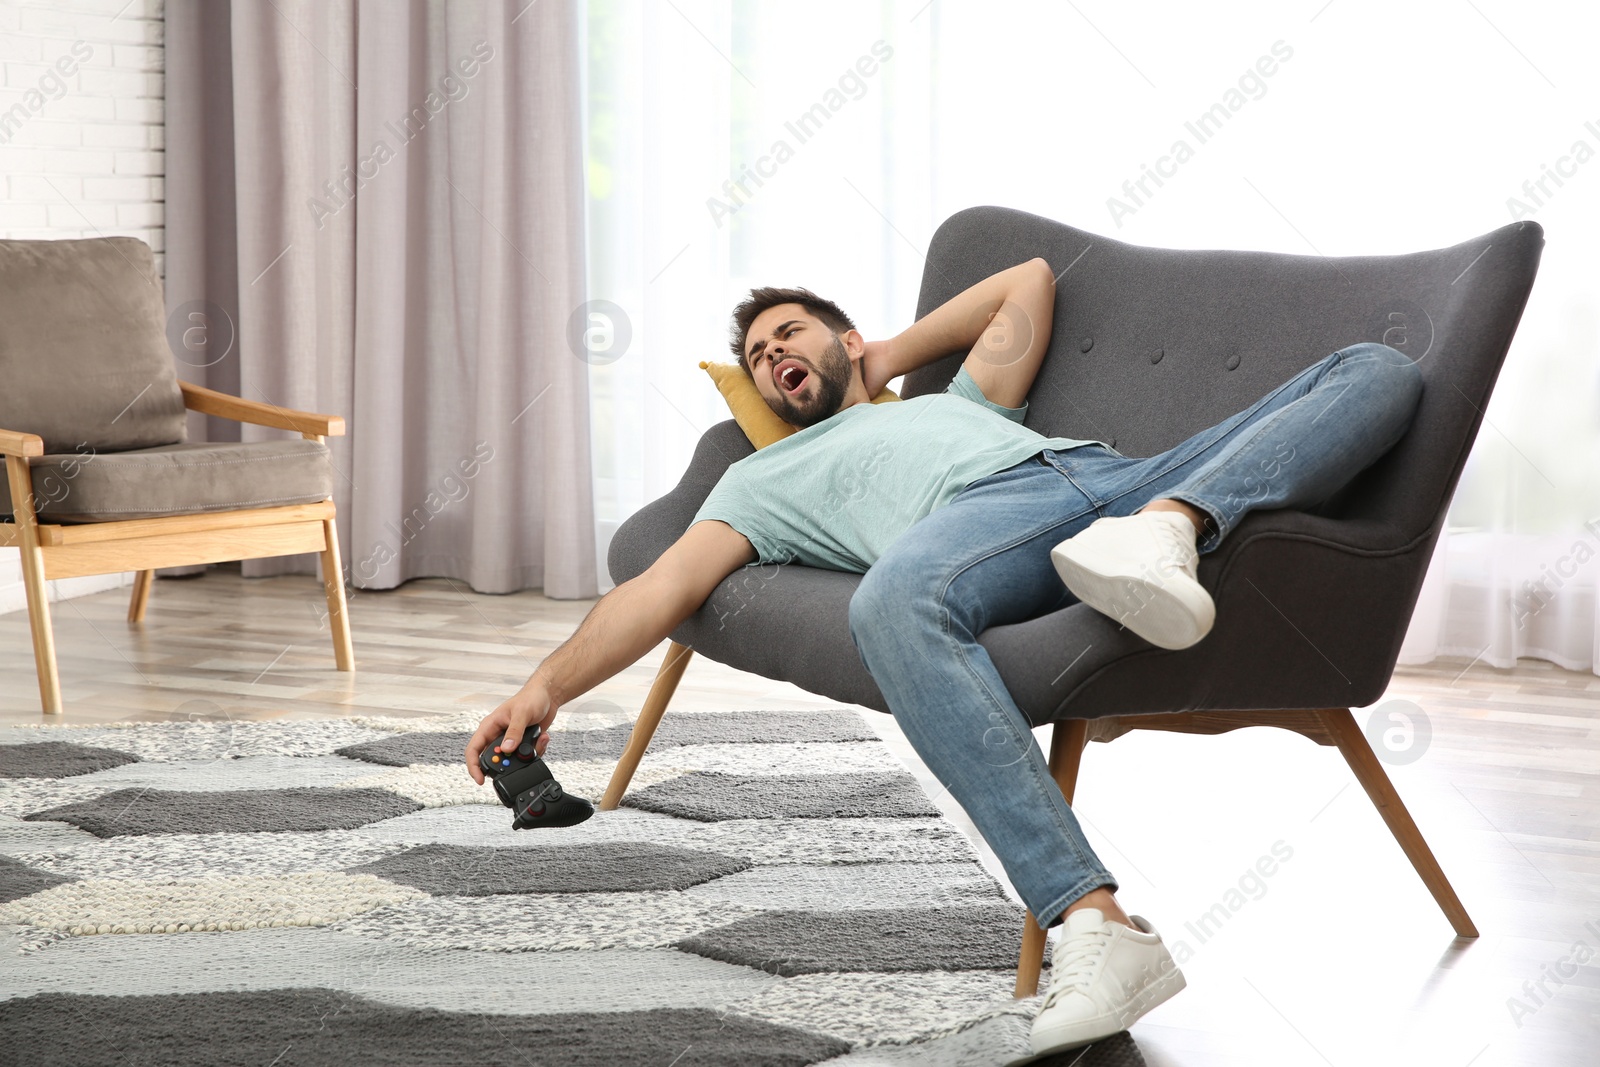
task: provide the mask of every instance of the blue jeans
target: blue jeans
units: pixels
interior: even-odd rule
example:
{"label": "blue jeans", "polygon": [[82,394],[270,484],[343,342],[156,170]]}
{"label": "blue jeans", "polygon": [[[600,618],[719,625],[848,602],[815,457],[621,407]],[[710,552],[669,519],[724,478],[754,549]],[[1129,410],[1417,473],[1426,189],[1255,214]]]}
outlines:
{"label": "blue jeans", "polygon": [[1382,344],[1362,343],[1340,350],[1302,371],[1246,409],[1156,456],[1133,459],[1101,444],[1046,451],[968,485],[945,506],[913,525],[867,571],[849,602],[851,637],[909,743],[967,813],[1000,860],[1020,897],[1043,926],[1055,925],[1068,905],[1098,887],[1117,888],[1117,882],[1093,851],[1052,777],[1043,754],[978,637],[987,628],[1046,615],[1076,602],[1053,568],[1050,551],[1100,517],[1130,515],[1158,497],[1188,502],[1210,518],[1196,548],[1208,553],[1253,509],[1308,506],[1329,496],[1390,449],[1408,429],[1423,386],[1419,369],[1406,355]]}

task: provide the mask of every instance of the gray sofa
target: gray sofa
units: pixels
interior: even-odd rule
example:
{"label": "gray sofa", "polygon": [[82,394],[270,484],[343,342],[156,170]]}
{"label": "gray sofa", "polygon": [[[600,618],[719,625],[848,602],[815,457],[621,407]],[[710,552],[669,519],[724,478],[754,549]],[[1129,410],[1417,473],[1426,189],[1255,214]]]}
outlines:
{"label": "gray sofa", "polygon": [[[959,212],[939,227],[930,245],[917,310],[919,318],[993,272],[1040,255],[1059,271],[1051,347],[1030,394],[1027,425],[1046,435],[1105,440],[1127,456],[1152,455],[1231,415],[1317,360],[1358,341],[1381,341],[1409,355],[1423,370],[1424,393],[1410,430],[1392,450],[1315,509],[1254,511],[1199,566],[1199,578],[1217,602],[1217,624],[1203,642],[1178,652],[1157,648],[1082,603],[979,635],[1021,710],[1037,725],[1052,723],[1051,771],[1070,803],[1083,749],[1136,728],[1217,734],[1252,724],[1284,727],[1339,750],[1459,937],[1477,937],[1475,927],[1350,711],[1379,701],[1388,683],[1450,501],[1533,283],[1544,240],[1538,224],[1520,222],[1448,248],[1394,256],[1328,257],[1230,251],[1182,251],[1130,245],[1020,211],[980,206]],[[848,634],[848,611],[858,575],[789,565],[741,568],[680,625],[601,806],[617,805],[692,653],[836,699],[887,711]],[[724,470],[753,449],[731,419],[707,430],[680,484],[624,522],[610,545],[609,570],[619,584],[642,572],[681,535]],[[1018,964],[1016,996],[1036,990],[1046,937],[1029,915]],[[966,355],[958,352],[905,376],[903,395],[913,397],[945,389]]]}
{"label": "gray sofa", "polygon": [[[1201,558],[1198,575],[1218,604],[1215,630],[1200,644],[1179,652],[1158,649],[1081,603],[1024,623],[993,628],[981,637],[1019,707],[1037,724],[1140,712],[1359,707],[1377,702],[1386,688],[1446,512],[1533,281],[1544,239],[1537,223],[1520,222],[1448,248],[1405,255],[1337,258],[1234,251],[1182,251],[1129,245],[1014,209],[979,207],[958,212],[939,227],[930,245],[917,311],[918,318],[990,273],[1040,255],[1061,271],[1051,346],[1029,397],[1027,425],[1044,435],[1104,439],[1127,456],[1152,455],[1233,414],[1313,362],[1358,340],[1384,341],[1419,362],[1427,384],[1413,427],[1398,446],[1316,510],[1250,513],[1217,550]],[[785,565],[769,580],[735,572],[671,638],[719,662],[843,701],[888,710],[848,633],[848,602],[860,576]],[[730,419],[708,429],[679,485],[629,518],[612,539],[607,562],[618,584],[644,571],[683,531],[726,467],[754,450]],[[966,354],[954,354],[905,376],[904,397],[944,390]]]}

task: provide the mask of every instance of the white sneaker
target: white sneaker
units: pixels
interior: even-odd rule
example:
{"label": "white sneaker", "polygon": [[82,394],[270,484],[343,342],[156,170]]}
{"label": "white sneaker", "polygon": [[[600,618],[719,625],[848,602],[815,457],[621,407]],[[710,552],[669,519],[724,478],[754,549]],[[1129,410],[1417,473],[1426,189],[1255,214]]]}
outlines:
{"label": "white sneaker", "polygon": [[1079,1047],[1126,1030],[1139,1018],[1183,989],[1187,983],[1151,923],[1139,916],[1129,916],[1136,929],[1105,918],[1099,909],[1084,907],[1066,915],[1053,955],[1053,977],[1030,1033],[1034,1055]]}
{"label": "white sneaker", "polygon": [[1215,616],[1214,600],[1197,579],[1197,558],[1195,526],[1184,515],[1168,511],[1146,511],[1123,517],[1103,517],[1052,550],[1052,562],[1065,585],[1078,599],[1118,622],[1151,643],[1166,649],[1183,649],[1198,642],[1211,631]]}

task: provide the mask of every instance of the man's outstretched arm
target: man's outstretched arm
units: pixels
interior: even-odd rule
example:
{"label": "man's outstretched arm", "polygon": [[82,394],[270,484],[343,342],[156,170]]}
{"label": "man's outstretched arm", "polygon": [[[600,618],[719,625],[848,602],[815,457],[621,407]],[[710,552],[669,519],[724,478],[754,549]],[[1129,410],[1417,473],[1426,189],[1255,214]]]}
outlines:
{"label": "man's outstretched arm", "polygon": [[987,399],[1005,407],[1019,407],[1026,399],[1048,348],[1053,325],[1056,277],[1046,260],[1037,258],[996,273],[966,289],[891,339],[870,345],[864,364],[865,382],[869,396],[875,396],[887,382],[955,351],[970,353],[963,364]]}
{"label": "man's outstretched arm", "polygon": [[515,747],[531,723],[545,729],[536,746],[542,756],[549,739],[547,729],[562,704],[583,694],[630,665],[656,646],[702,605],[710,594],[727,575],[758,557],[747,538],[722,521],[706,520],[694,524],[645,572],[611,590],[594,605],[575,634],[544,659],[520,691],[485,717],[467,746],[465,756],[470,776],[481,785],[485,779],[478,765],[479,754],[504,734],[508,745]]}

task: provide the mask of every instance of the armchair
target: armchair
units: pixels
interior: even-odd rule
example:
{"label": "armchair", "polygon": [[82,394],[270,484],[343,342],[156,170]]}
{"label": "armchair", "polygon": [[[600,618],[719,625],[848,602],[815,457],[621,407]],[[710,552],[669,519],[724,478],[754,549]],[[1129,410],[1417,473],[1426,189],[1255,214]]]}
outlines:
{"label": "armchair", "polygon": [[[916,313],[919,318],[987,275],[1037,255],[1060,268],[1052,343],[1033,389],[1026,424],[1042,434],[1104,440],[1128,456],[1154,455],[1235,412],[1329,352],[1365,340],[1388,343],[1420,364],[1426,385],[1412,428],[1393,450],[1315,509],[1254,511],[1199,566],[1199,578],[1218,604],[1215,629],[1196,646],[1175,652],[1156,648],[1082,603],[1019,624],[994,627],[980,636],[1018,705],[1036,726],[1053,723],[1050,768],[1070,803],[1084,747],[1138,729],[1214,734],[1256,725],[1278,726],[1339,750],[1459,936],[1476,937],[1476,929],[1350,712],[1378,701],[1388,683],[1450,501],[1533,283],[1544,241],[1538,224],[1519,222],[1447,248],[1393,256],[1326,257],[1216,250],[1173,250],[1129,245],[1020,211],[988,206],[962,210],[941,224],[930,244]],[[848,634],[848,605],[859,575],[788,565],[734,572],[677,631],[601,805],[617,805],[693,653],[842,701],[888,711]],[[612,540],[608,563],[619,584],[642,572],[681,535],[726,467],[754,450],[731,419],[707,430],[678,486],[625,521]],[[904,376],[905,398],[943,390],[966,354],[954,353]],[[1046,937],[1029,915],[1016,982],[1019,998],[1036,991]]]}
{"label": "armchair", "polygon": [[[137,571],[127,619],[136,623],[144,618],[155,568],[307,552],[319,552],[337,667],[350,672],[354,663],[342,576],[326,436],[344,434],[342,417],[294,411],[231,396],[178,380],[166,336],[164,299],[149,246],[132,237],[79,240],[0,240],[0,441],[9,492],[0,506],[0,547],[19,548],[41,699],[47,714],[63,712],[46,583],[49,579]],[[301,439],[243,443],[185,443],[187,410],[300,433]]]}

